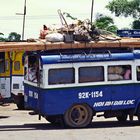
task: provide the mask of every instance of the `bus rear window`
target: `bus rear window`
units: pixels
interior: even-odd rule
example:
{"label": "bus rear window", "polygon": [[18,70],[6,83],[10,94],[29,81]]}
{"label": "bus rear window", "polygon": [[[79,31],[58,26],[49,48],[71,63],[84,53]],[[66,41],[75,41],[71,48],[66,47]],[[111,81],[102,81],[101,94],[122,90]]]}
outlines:
{"label": "bus rear window", "polygon": [[64,84],[68,84],[76,82],[75,81],[75,77],[74,79],[75,75],[74,77],[75,73],[74,68],[61,68],[59,69],[50,69],[48,75],[48,83],[49,85]]}
{"label": "bus rear window", "polygon": [[93,67],[80,67],[79,70],[79,83],[91,82],[95,82],[104,81],[104,67],[102,66],[95,66]]}

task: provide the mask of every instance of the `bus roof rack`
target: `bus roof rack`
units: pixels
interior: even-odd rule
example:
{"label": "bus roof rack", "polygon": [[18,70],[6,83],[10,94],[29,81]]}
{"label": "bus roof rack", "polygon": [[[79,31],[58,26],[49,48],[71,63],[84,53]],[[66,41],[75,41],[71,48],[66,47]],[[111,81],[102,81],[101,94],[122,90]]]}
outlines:
{"label": "bus roof rack", "polygon": [[33,51],[44,50],[48,51],[57,50],[74,49],[92,49],[90,48],[97,49],[105,49],[103,48],[109,49],[113,48],[114,49],[128,48],[133,49],[140,49],[140,38],[122,38],[121,40],[111,41],[97,41],[85,42],[81,43],[79,42],[69,43],[59,42],[53,43],[47,42],[44,40],[39,40],[36,42],[0,42],[0,52],[18,51]]}

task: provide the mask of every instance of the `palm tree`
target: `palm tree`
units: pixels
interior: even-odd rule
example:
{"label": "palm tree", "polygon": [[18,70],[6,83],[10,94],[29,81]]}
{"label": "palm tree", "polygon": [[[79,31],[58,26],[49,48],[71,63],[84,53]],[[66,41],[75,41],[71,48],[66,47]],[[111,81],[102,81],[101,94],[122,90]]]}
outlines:
{"label": "palm tree", "polygon": [[0,32],[0,35],[4,35],[4,34]]}
{"label": "palm tree", "polygon": [[[5,37],[4,39],[3,36],[4,34],[0,32],[0,42],[4,42],[5,41]],[[2,35],[2,36],[1,37],[1,35]]]}
{"label": "palm tree", "polygon": [[98,27],[100,29],[108,31],[114,33],[116,33],[117,29],[118,29],[116,25],[114,25],[114,22],[112,18],[108,16],[101,14],[97,14],[96,16],[95,23],[94,23],[96,27]]}

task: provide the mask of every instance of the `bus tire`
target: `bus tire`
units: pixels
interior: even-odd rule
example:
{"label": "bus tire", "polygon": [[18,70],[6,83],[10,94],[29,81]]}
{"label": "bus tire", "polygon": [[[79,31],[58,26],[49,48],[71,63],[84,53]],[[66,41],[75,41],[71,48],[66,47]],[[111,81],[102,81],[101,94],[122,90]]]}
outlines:
{"label": "bus tire", "polygon": [[127,116],[129,116],[125,113],[121,113],[121,115],[116,117],[119,122],[125,122],[127,120]]}
{"label": "bus tire", "polygon": [[89,125],[91,123],[93,116],[93,112],[92,110],[88,105],[84,104],[76,104],[78,105],[74,105],[68,109],[64,115],[64,122],[67,126],[77,128],[85,127]]}

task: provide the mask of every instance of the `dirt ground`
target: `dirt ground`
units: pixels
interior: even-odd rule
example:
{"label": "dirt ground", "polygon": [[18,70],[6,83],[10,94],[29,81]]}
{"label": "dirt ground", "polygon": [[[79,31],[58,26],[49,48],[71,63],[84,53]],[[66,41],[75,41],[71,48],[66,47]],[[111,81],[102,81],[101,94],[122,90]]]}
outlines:
{"label": "dirt ground", "polygon": [[42,118],[40,122],[37,115],[29,115],[30,111],[24,110],[25,111],[17,110],[17,109],[16,105],[12,104],[8,104],[10,105],[0,106],[0,139],[3,140],[9,140],[7,139],[14,140],[19,140],[17,139],[24,140],[75,140],[125,140],[140,140],[140,127],[137,121],[136,120],[132,122],[127,121],[126,123],[122,124],[118,123],[115,118],[107,119],[102,118],[104,117],[97,118],[93,118],[93,122],[92,123],[88,128],[80,129],[70,129],[59,126],[55,126],[49,123],[43,118]]}

